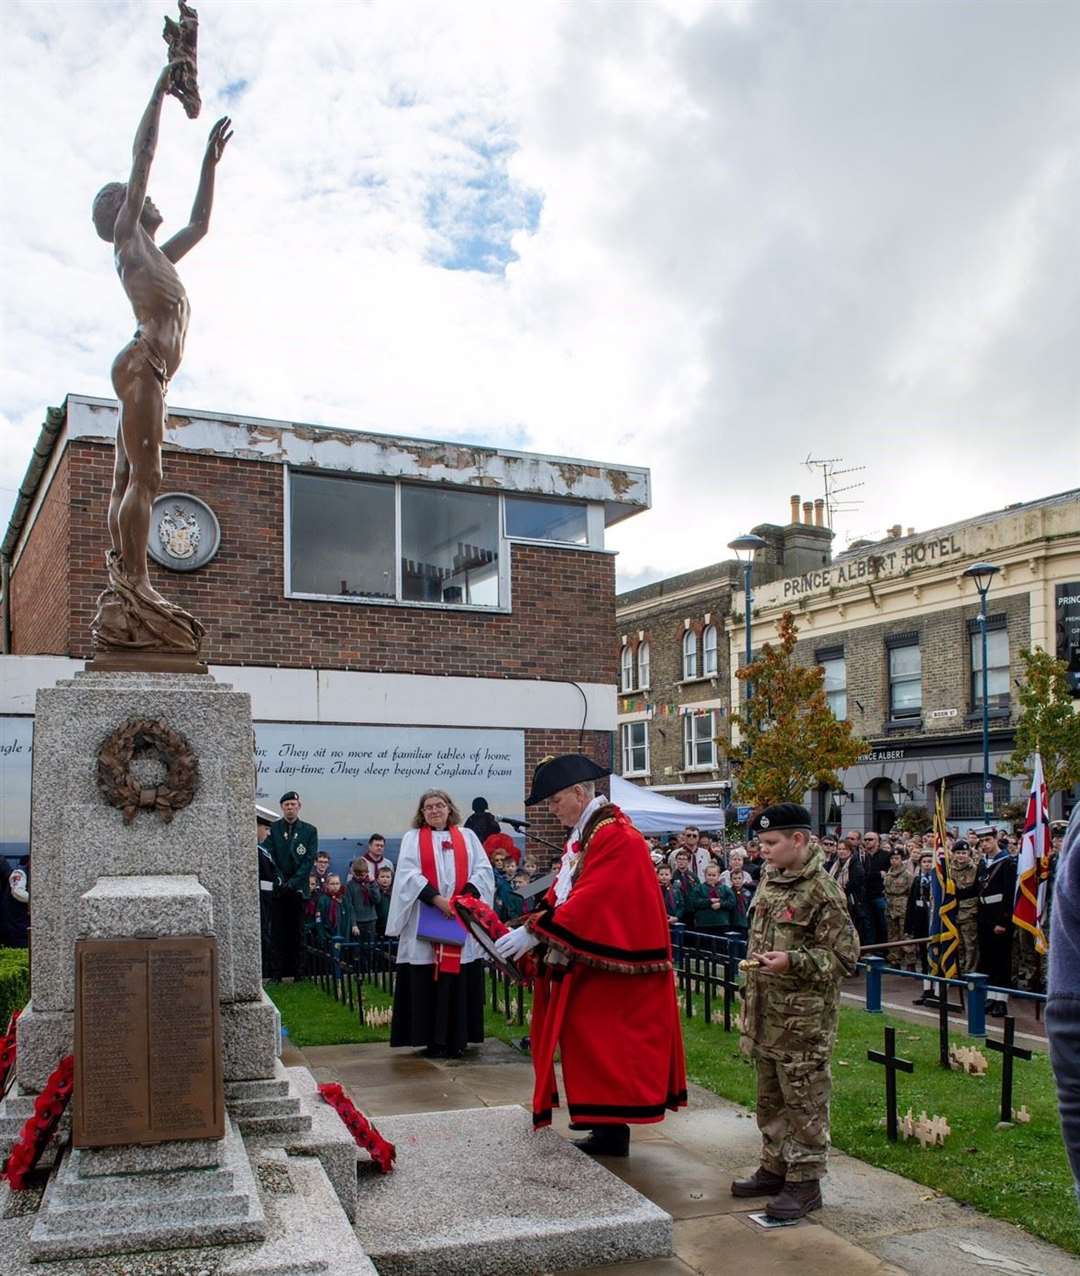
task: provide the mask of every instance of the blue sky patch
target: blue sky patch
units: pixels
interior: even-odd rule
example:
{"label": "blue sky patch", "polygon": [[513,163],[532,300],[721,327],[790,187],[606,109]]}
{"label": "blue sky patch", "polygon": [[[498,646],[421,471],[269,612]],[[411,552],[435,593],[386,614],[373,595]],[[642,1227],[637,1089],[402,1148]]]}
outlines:
{"label": "blue sky patch", "polygon": [[506,138],[467,143],[473,174],[459,182],[448,182],[430,191],[425,199],[424,220],[437,237],[431,253],[432,259],[445,269],[478,271],[502,275],[507,265],[518,258],[511,245],[511,236],[521,229],[533,234],[538,227],[543,205],[543,193],[511,181],[508,170],[509,159],[518,147]]}

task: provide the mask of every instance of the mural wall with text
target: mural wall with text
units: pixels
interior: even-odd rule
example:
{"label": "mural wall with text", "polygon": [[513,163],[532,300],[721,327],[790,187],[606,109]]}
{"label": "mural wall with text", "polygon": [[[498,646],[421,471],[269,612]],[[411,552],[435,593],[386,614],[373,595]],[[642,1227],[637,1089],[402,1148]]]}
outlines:
{"label": "mural wall with text", "polygon": [[[373,831],[385,834],[392,857],[402,833],[410,825],[420,794],[427,788],[446,788],[467,818],[474,797],[483,796],[494,814],[522,816],[525,789],[524,734],[521,730],[266,723],[254,724],[257,777],[255,802],[276,811],[280,794],[293,788],[302,795],[304,818],[319,827],[320,841],[330,852],[335,868],[343,868]],[[0,716],[0,854],[26,854],[30,825],[30,781],[33,719]]]}

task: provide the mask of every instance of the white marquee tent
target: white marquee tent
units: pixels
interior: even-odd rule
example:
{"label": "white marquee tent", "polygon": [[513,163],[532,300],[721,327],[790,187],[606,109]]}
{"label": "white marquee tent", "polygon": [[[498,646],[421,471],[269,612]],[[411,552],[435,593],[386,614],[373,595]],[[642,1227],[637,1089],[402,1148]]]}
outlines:
{"label": "white marquee tent", "polygon": [[690,825],[709,831],[724,829],[725,817],[723,808],[705,807],[679,801],[627,781],[616,775],[610,777],[610,794],[612,802],[623,810],[642,833],[676,832]]}

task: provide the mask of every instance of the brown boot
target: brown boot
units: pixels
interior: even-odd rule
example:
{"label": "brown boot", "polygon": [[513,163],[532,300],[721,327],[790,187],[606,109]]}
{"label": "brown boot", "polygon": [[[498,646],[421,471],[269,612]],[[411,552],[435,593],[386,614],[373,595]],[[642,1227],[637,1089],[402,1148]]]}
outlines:
{"label": "brown boot", "polygon": [[759,1167],[752,1176],[745,1179],[733,1180],[731,1187],[732,1196],[739,1197],[771,1196],[781,1191],[785,1184],[785,1177],[764,1167]]}
{"label": "brown boot", "polygon": [[791,1220],[801,1218],[813,1211],[821,1208],[823,1203],[818,1179],[793,1182],[788,1181],[780,1194],[766,1204],[765,1214],[770,1218],[780,1220]]}

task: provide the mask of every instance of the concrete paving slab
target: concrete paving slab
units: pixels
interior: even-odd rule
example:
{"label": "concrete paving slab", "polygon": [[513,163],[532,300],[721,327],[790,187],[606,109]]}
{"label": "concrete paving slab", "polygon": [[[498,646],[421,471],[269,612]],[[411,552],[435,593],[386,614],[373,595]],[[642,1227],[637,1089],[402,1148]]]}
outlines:
{"label": "concrete paving slab", "polygon": [[866,1244],[869,1251],[892,1263],[910,1276],[978,1276],[996,1273],[1005,1276],[1075,1276],[1080,1264],[1075,1256],[1035,1239],[1018,1229],[991,1219],[982,1218],[967,1226],[947,1227],[870,1239]]}
{"label": "concrete paving slab", "polygon": [[737,1216],[677,1221],[675,1225],[675,1254],[700,1276],[730,1276],[734,1272],[751,1273],[755,1276],[879,1276],[904,1276],[879,1257],[846,1241],[825,1228],[806,1222],[793,1227],[767,1231]]}
{"label": "concrete paving slab", "polygon": [[415,1081],[350,1093],[360,1110],[369,1116],[392,1116],[408,1113],[424,1113],[473,1108],[477,1106],[477,1099],[466,1089],[441,1076],[435,1082]]}
{"label": "concrete paving slab", "polygon": [[[662,1259],[653,1259],[642,1262],[622,1263],[608,1265],[600,1269],[592,1267],[558,1271],[557,1276],[616,1276],[693,1276],[694,1270],[677,1257]],[[541,1276],[556,1276],[555,1272],[546,1272]]]}
{"label": "concrete paving slab", "polygon": [[744,1167],[752,1161],[756,1166],[761,1146],[760,1134],[752,1114],[748,1114],[734,1105],[721,1102],[718,1106],[669,1114],[662,1127],[665,1135],[708,1163],[731,1170]]}
{"label": "concrete paving slab", "polygon": [[952,1225],[964,1226],[970,1223],[975,1211],[928,1187],[840,1153],[832,1152],[829,1159],[829,1172],[822,1185],[825,1207],[816,1217],[818,1221],[851,1240],[863,1243],[869,1238],[900,1232],[922,1231]]}
{"label": "concrete paving slab", "polygon": [[526,1276],[593,1265],[671,1257],[671,1216],[549,1130],[533,1132],[530,1115],[519,1106],[391,1117],[380,1123],[381,1132],[398,1146],[398,1158],[393,1175],[366,1175],[361,1184],[362,1205],[356,1226],[357,1235],[382,1276]]}
{"label": "concrete paving slab", "polygon": [[678,1219],[717,1215],[759,1208],[761,1204],[735,1198],[730,1193],[731,1173],[725,1169],[705,1162],[670,1139],[638,1142],[626,1160],[616,1158],[606,1159],[603,1163],[616,1175]]}

